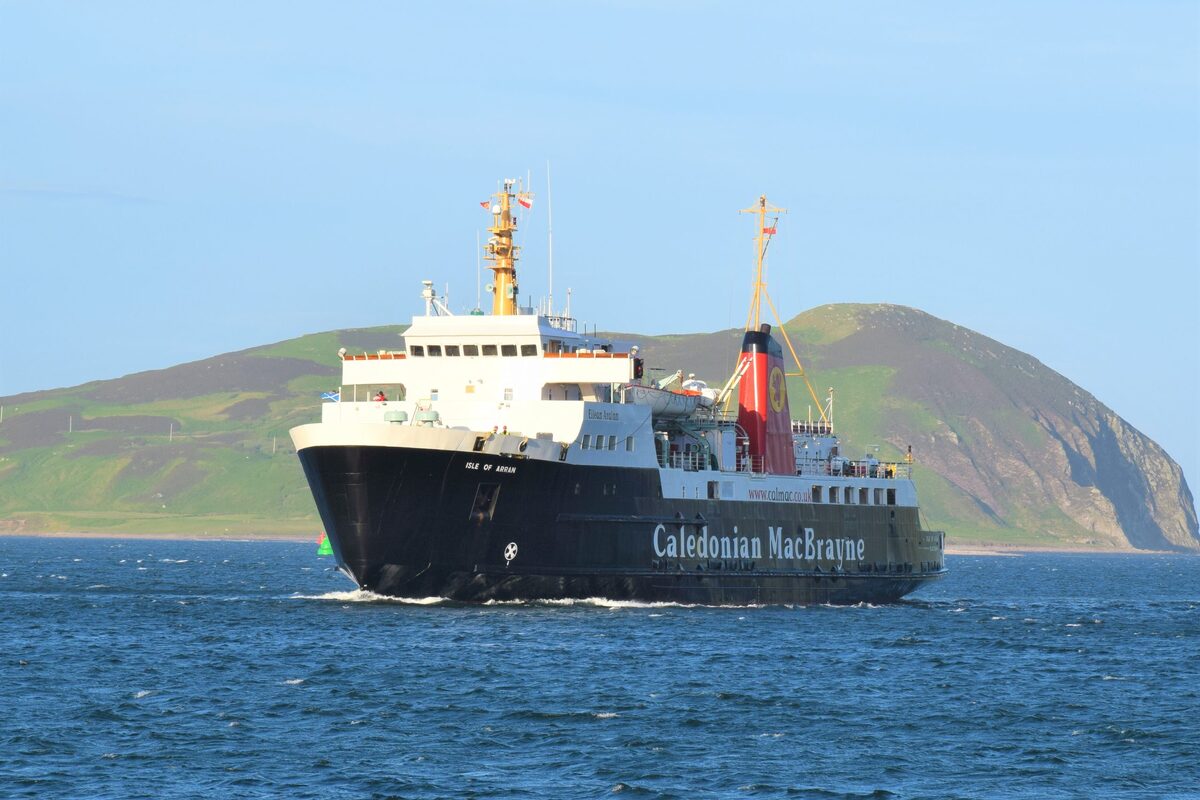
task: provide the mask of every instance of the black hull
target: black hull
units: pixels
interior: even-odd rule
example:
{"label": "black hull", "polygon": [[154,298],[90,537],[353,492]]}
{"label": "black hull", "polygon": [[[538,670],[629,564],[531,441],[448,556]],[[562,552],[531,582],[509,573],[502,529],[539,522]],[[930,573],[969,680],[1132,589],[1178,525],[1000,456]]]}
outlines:
{"label": "black hull", "polygon": [[[894,602],[944,573],[940,534],[921,531],[915,507],[663,499],[657,470],[595,467],[454,451],[358,446],[319,446],[302,449],[299,454],[339,566],[363,589],[398,597],[444,597],[464,601],[594,598],[692,604],[841,604]],[[847,545],[840,558],[804,558],[804,531]],[[782,558],[778,537],[794,537],[795,551]],[[700,539],[713,545],[685,549]]]}

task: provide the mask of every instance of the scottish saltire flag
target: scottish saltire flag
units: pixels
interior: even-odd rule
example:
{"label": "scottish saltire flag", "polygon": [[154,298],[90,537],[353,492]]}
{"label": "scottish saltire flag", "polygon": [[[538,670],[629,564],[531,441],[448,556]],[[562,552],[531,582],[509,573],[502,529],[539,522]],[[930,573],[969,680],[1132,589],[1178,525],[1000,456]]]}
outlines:
{"label": "scottish saltire flag", "polygon": [[340,402],[340,391],[332,391],[330,392],[323,392],[321,395],[321,399],[325,401]]}

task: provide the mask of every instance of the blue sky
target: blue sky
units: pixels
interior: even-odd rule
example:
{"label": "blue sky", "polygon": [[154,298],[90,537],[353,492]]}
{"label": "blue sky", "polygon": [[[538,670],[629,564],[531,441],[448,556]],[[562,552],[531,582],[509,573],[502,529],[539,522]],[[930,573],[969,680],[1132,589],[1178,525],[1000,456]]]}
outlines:
{"label": "blue sky", "polygon": [[[503,176],[532,174],[539,192],[551,161],[554,181],[556,296],[571,286],[575,315],[603,327],[652,333],[706,331],[741,324],[749,291],[752,226],[736,213],[763,192],[789,210],[773,247],[770,288],[785,317],[828,302],[890,302],[915,306],[1029,352],[1087,389],[1164,446],[1194,479],[1200,472],[1196,414],[1200,366],[1200,203],[1198,14],[1195,2],[829,3],[283,3],[0,3],[0,395],[109,378],[321,330],[405,321],[416,309],[420,278],[450,283],[452,307],[475,304],[475,232],[487,222],[478,204]],[[545,294],[545,218],[538,212],[526,225],[522,294]]]}

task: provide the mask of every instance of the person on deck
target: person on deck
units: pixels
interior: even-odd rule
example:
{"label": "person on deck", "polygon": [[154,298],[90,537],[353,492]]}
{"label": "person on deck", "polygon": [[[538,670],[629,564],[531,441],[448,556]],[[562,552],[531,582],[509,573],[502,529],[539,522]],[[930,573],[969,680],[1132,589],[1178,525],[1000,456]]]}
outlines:
{"label": "person on deck", "polygon": [[372,400],[380,402],[386,402],[387,398],[385,394],[382,390],[379,390]]}

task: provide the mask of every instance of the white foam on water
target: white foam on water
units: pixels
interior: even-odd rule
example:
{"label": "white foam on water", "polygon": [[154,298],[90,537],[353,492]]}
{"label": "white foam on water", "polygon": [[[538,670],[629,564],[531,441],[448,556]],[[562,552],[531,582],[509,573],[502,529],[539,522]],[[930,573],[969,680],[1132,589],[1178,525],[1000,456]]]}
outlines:
{"label": "white foam on water", "polygon": [[615,718],[619,716],[617,713],[611,712],[599,712],[597,713],[593,713],[592,716],[598,719],[608,719]]}
{"label": "white foam on water", "polygon": [[1069,623],[1064,626],[1070,628],[1075,628],[1082,627],[1082,623]]}
{"label": "white foam on water", "polygon": [[291,599],[329,601],[341,602],[394,603],[409,605],[433,605],[449,601],[445,597],[402,598],[386,596],[369,591],[360,589],[349,591],[333,591],[318,595],[305,595],[297,594],[291,595]]}
{"label": "white foam on water", "polygon": [[167,563],[182,564],[189,563],[189,559],[182,559],[178,560],[166,558],[160,559],[160,563]]}
{"label": "white foam on water", "polygon": [[133,694],[134,699],[141,699],[150,695],[153,692],[150,690],[139,690]]}
{"label": "white foam on water", "polygon": [[1127,679],[1121,677],[1109,675],[1104,675],[1101,680],[1108,681],[1123,681]]}
{"label": "white foam on water", "polygon": [[284,684],[289,685],[299,685],[304,683],[306,679],[299,678],[294,679],[289,679],[284,681]]}

